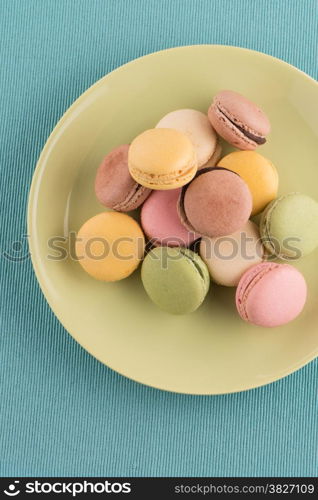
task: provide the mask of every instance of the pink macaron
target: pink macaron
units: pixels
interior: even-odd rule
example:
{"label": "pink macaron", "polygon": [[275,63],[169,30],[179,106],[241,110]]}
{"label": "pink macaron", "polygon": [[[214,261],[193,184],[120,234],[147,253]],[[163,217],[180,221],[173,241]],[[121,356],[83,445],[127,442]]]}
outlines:
{"label": "pink macaron", "polygon": [[220,91],[215,97],[208,111],[208,117],[212,125],[219,135],[233,146],[243,150],[253,150],[266,142],[266,137],[270,131],[270,123],[265,113],[255,104],[240,94],[229,90]]}
{"label": "pink macaron", "polygon": [[253,324],[265,327],[275,327],[288,323],[297,317],[302,311],[306,301],[307,295],[307,286],[303,275],[295,268],[287,264],[282,264],[270,262],[265,262],[256,265],[246,271],[240,280],[236,293],[236,304],[238,312],[242,319]]}
{"label": "pink macaron", "polygon": [[177,211],[177,204],[181,192],[181,188],[178,189],[162,191],[153,191],[142,207],[141,212],[141,224],[144,232],[154,246],[188,247],[201,236],[192,231],[188,231],[181,223]]}

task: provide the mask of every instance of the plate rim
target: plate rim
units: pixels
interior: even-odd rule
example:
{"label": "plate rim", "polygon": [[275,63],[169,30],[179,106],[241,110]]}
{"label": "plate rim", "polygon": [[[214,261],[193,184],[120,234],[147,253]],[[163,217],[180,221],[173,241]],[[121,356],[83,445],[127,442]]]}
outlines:
{"label": "plate rim", "polygon": [[69,335],[87,352],[101,363],[113,371],[135,382],[151,388],[171,393],[198,396],[208,396],[240,393],[255,389],[271,384],[289,376],[313,361],[318,357],[318,344],[316,349],[296,363],[289,369],[282,370],[281,374],[268,378],[266,382],[247,384],[240,390],[190,392],[183,390],[178,390],[169,389],[140,380],[112,367],[111,364],[107,364],[96,355],[91,352],[89,348],[80,343],[66,325],[66,320],[60,318],[52,304],[52,301],[42,273],[40,267],[35,258],[35,248],[34,239],[32,235],[35,227],[34,218],[35,220],[36,205],[34,202],[36,198],[36,194],[40,187],[42,174],[45,170],[44,164],[46,159],[49,155],[51,149],[57,141],[65,123],[75,108],[100,86],[102,86],[104,81],[113,74],[121,71],[128,66],[132,65],[139,61],[172,51],[182,51],[190,49],[213,48],[224,50],[229,49],[235,51],[252,53],[266,59],[271,59],[277,64],[285,65],[294,72],[299,73],[318,87],[318,82],[312,77],[300,69],[281,59],[271,55],[255,50],[237,46],[217,44],[196,44],[172,47],[149,53],[129,61],[117,67],[100,78],[79,95],[66,110],[58,120],[48,137],[42,149],[33,172],[31,183],[29,190],[27,205],[27,229],[29,250],[33,269],[38,283],[46,301],[54,315]]}

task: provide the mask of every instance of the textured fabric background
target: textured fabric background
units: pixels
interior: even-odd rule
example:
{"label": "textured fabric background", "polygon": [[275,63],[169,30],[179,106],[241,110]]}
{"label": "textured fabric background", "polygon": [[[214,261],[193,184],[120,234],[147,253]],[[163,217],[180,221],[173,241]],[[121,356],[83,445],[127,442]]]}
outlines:
{"label": "textured fabric background", "polygon": [[[1,258],[3,290],[1,296],[1,378],[2,384],[1,475],[195,475],[212,476],[317,475],[317,409],[318,365],[317,361],[285,379],[266,387],[244,393],[217,397],[195,397],[166,393],[143,386],[126,379],[100,364],[75,343],[54,317],[39,289],[29,259],[19,263]],[[1,118],[0,123],[2,251],[19,257],[25,252],[26,206],[29,187],[37,158],[50,132],[61,115],[84,90],[106,73],[133,58],[167,47],[190,44],[211,43],[236,45],[263,51],[286,60],[314,77],[318,78],[318,0],[0,0],[0,33],[1,59],[0,82]]]}

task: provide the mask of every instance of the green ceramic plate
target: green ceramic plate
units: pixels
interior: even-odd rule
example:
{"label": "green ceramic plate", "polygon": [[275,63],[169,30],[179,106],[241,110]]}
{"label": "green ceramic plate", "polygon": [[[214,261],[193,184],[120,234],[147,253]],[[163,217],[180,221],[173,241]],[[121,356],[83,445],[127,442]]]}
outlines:
{"label": "green ceramic plate", "polygon": [[280,172],[280,194],[298,189],[318,199],[318,85],[314,80],[284,62],[257,52],[232,47],[216,46],[191,46],[162,51],[136,60],[114,71],[96,83],[74,103],[59,122],[45,145],[34,175],[29,201],[28,225],[33,265],[44,294],[49,304],[65,328],[88,352],[116,371],[135,380],[161,389],[192,394],[218,394],[245,390],[272,382],[293,372],[315,358],[318,353],[318,289],[317,252],[303,259],[297,266],[304,273],[309,285],[309,299],[303,314],[289,325],[275,329],[264,329],[245,324],[236,314],[233,289],[213,286],[203,306],[191,315],[176,317],[161,312],[148,299],[141,285],[139,271],[124,281],[112,284],[99,283],[88,277],[70,255],[62,260],[52,260],[48,255],[56,256],[48,244],[51,237],[68,237],[59,245],[72,250],[70,232],[77,231],[85,220],[103,210],[94,197],[94,176],[101,158],[114,146],[129,142],[144,129],[151,128],[165,113],[178,108],[193,108],[206,111],[214,94],[222,89],[229,88],[245,94],[266,110],[272,123],[272,131],[268,143],[259,150],[274,162]]}

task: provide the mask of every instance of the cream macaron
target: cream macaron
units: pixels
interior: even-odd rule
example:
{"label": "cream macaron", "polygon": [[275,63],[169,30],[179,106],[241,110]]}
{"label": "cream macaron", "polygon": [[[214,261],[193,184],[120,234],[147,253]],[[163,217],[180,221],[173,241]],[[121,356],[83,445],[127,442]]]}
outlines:
{"label": "cream macaron", "polygon": [[171,112],[166,115],[160,120],[156,126],[156,128],[167,128],[174,129],[183,133],[189,137],[195,148],[197,157],[198,167],[202,166],[211,158],[215,151],[218,143],[216,133],[211,125],[207,115],[197,110],[191,109],[180,109]]}
{"label": "cream macaron", "polygon": [[261,263],[264,258],[264,250],[257,225],[249,220],[242,229],[232,234],[227,236],[211,238],[203,237],[200,243],[200,253],[201,257],[208,267],[211,278],[218,284],[230,287],[237,286],[242,275],[252,266]]}
{"label": "cream macaron", "polygon": [[198,164],[195,148],[188,136],[176,130],[167,128],[157,128],[147,130],[139,135],[132,141],[128,154],[128,165],[131,176],[141,185],[151,189],[163,190],[174,189],[181,187],[190,182],[196,173]]}

